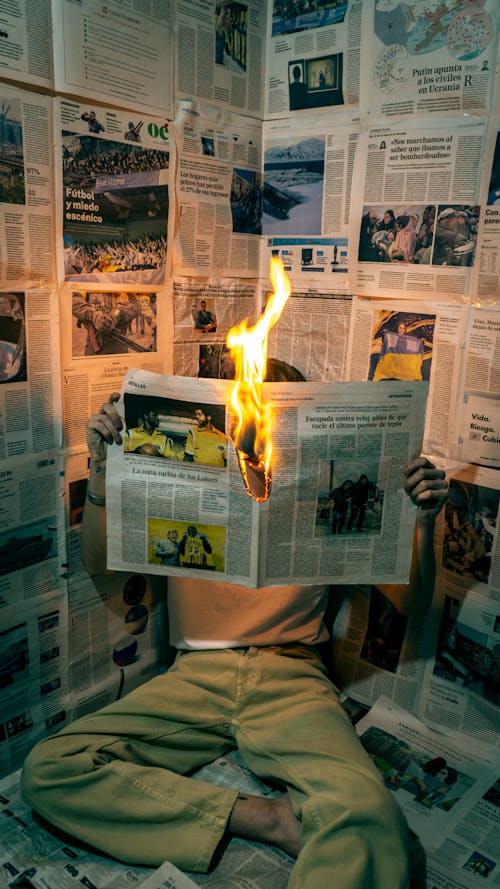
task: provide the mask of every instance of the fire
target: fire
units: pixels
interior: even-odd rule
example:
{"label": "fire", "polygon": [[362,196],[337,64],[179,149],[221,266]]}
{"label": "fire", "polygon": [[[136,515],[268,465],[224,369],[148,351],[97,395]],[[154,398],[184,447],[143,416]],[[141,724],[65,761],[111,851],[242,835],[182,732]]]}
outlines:
{"label": "fire", "polygon": [[264,312],[253,326],[248,326],[246,319],[231,329],[227,336],[227,344],[235,364],[235,379],[230,399],[236,417],[231,436],[237,450],[240,468],[247,492],[258,502],[263,502],[269,497],[271,484],[271,470],[272,442],[270,433],[271,423],[271,408],[261,399],[262,385],[266,372],[268,336],[270,329],[277,323],[291,291],[291,284],[280,259],[273,257],[270,262],[270,279],[274,290],[268,298]]}

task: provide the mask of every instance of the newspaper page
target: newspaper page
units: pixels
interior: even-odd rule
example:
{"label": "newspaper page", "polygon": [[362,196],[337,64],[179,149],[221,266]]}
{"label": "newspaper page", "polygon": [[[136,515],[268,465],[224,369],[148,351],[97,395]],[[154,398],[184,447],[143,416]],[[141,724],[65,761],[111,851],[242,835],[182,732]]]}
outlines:
{"label": "newspaper page", "polygon": [[[52,0],[52,16],[57,25],[52,34],[53,43],[55,86],[57,91],[94,99],[96,95],[103,101],[127,108],[141,115],[157,115],[171,117],[173,112],[173,53],[170,0],[164,0],[160,3],[145,2],[132,4],[127,0],[112,0],[104,5],[96,0]],[[134,141],[141,128],[138,119],[129,124],[130,141]]]}
{"label": "newspaper page", "polygon": [[[236,452],[229,435],[231,423],[227,405],[231,385],[221,380],[193,380],[177,377],[163,377],[135,370],[125,375],[118,409],[125,423],[124,444],[109,448],[107,481],[108,515],[108,568],[211,578],[254,586],[295,583],[360,582],[407,582],[416,510],[403,492],[402,467],[421,444],[427,389],[425,383],[335,384],[264,384],[263,397],[269,401],[273,418],[271,434],[274,442],[271,497],[261,505],[247,495],[241,476]],[[353,492],[359,480],[363,488],[363,503],[358,503]],[[253,540],[259,543],[242,551],[241,540]]]}
{"label": "newspaper page", "polygon": [[242,113],[262,119],[263,115],[263,98],[265,51],[265,40],[268,4],[262,0],[247,0],[246,4],[231,0],[183,0],[176,5],[177,17],[176,50],[176,96],[184,98],[195,96],[199,99],[237,113]]}
{"label": "newspaper page", "polygon": [[48,452],[38,458],[18,458],[0,471],[0,606],[13,605],[24,600],[50,593],[62,588],[62,578],[66,561],[64,533],[64,517],[62,501],[62,459],[53,452]]}
{"label": "newspaper page", "polygon": [[0,427],[0,462],[60,447],[62,438],[61,413],[58,305],[57,292],[42,290],[0,291],[0,323],[1,331],[0,354],[0,397],[0,410],[3,416],[3,422]]}
{"label": "newspaper page", "polygon": [[294,289],[286,304],[279,321],[270,332],[268,354],[292,365],[302,372],[306,379],[339,382],[346,379],[347,351],[352,308],[352,297],[324,291],[321,287],[306,286]]}
{"label": "newspaper page", "polygon": [[428,856],[424,866],[420,861],[412,867],[412,885],[417,889],[473,889],[484,885],[484,880],[491,877],[498,884],[499,840],[499,798],[498,759],[495,773],[488,772],[477,781],[474,790],[474,795],[465,813],[434,853]]}
{"label": "newspaper page", "polygon": [[2,610],[2,628],[0,632],[0,745],[0,774],[5,774],[20,766],[36,741],[47,734],[62,727],[68,716],[68,674],[67,668],[68,612],[64,597],[54,595],[35,601],[16,602]]}
{"label": "newspaper page", "polygon": [[377,587],[368,585],[350,587],[337,584],[333,589],[333,604],[335,615],[332,631],[332,640],[335,682],[344,694],[367,706],[372,706],[379,696],[386,695],[395,703],[411,712],[416,713],[423,673],[426,644],[422,616],[403,616]]}
{"label": "newspaper page", "polygon": [[178,158],[176,181],[177,210],[175,250],[175,268],[182,274],[195,276],[217,274],[228,276],[256,277],[259,272],[260,236],[262,232],[262,184],[261,161],[262,127],[260,122],[219,110],[200,106],[191,101],[179,102],[175,128]]}
{"label": "newspaper page", "polygon": [[[167,121],[142,114],[134,114],[93,104],[82,104],[64,99],[56,99],[55,132],[56,158],[56,221],[59,280],[68,282],[134,286],[150,289],[164,283],[167,252],[167,228],[171,155],[172,150]],[[135,127],[135,135],[130,137],[129,122]]]}
{"label": "newspaper page", "polygon": [[264,166],[261,267],[262,276],[272,256],[278,256],[282,261],[292,283],[308,286],[309,279],[322,278],[321,287],[335,292],[348,292],[348,238],[353,170],[359,130],[359,120],[347,112],[341,112],[335,115],[335,123],[329,118],[319,116],[264,122]]}
{"label": "newspaper page", "polygon": [[466,117],[446,120],[417,119],[371,128],[361,134],[352,197],[350,255],[353,265],[353,291],[361,295],[425,299],[448,298],[461,299],[469,293],[471,272],[475,261],[479,206],[480,178],[487,122]]}
{"label": "newspaper page", "polygon": [[410,7],[399,0],[370,0],[364,3],[364,36],[367,46],[361,93],[361,105],[373,118],[423,116],[454,114],[486,115],[491,111],[495,78],[500,11],[496,0],[489,0],[476,4],[465,3],[461,0],[430,3],[426,0],[415,0]]}
{"label": "newspaper page", "polygon": [[348,353],[348,379],[375,381],[386,379],[397,380],[423,380],[429,382],[430,388],[423,446],[423,451],[436,461],[448,454],[450,447],[450,435],[457,399],[457,390],[462,358],[462,345],[469,311],[467,306],[450,303],[433,303],[431,307],[427,302],[406,300],[396,309],[394,300],[354,298]]}
{"label": "newspaper page", "polygon": [[23,91],[1,83],[0,92],[0,287],[47,287],[54,278],[54,236],[53,229],[54,207],[53,191],[54,183],[51,141],[52,137],[52,100],[47,96]]}
{"label": "newspaper page", "polygon": [[495,469],[500,469],[500,311],[493,307],[477,308],[472,306],[469,311],[469,320],[462,363],[457,407],[451,441],[452,455],[464,462],[468,462]]}
{"label": "newspaper page", "polygon": [[478,232],[478,255],[473,272],[472,293],[478,296],[482,303],[498,303],[500,295],[500,267],[499,263],[500,233],[500,119],[496,117],[490,121],[484,162],[483,181],[481,192],[481,207]]}
{"label": "newspaper page", "polygon": [[457,733],[444,734],[432,729],[383,695],[356,725],[356,730],[363,746],[381,773],[386,787],[391,791],[406,817],[409,826],[417,835],[426,852],[434,851],[455,825],[476,802],[478,786],[484,789],[484,778],[490,785],[494,775],[492,765],[499,762],[495,749],[479,742],[474,749]]}
{"label": "newspaper page", "polygon": [[427,661],[418,714],[426,723],[445,730],[452,729],[469,738],[479,739],[498,745],[498,722],[500,662],[498,652],[498,606],[496,601],[474,592],[461,593],[450,584],[439,591],[439,603],[429,617],[427,631],[432,632],[435,643],[435,654]]}
{"label": "newspaper page", "polygon": [[225,344],[228,330],[244,318],[258,318],[258,282],[252,279],[243,279],[218,277],[198,278],[177,276],[173,281],[174,326],[173,371],[177,375],[211,378],[232,379],[234,375],[234,363]]}
{"label": "newspaper page", "polygon": [[357,106],[359,102],[362,7],[360,0],[321,0],[313,5],[303,0],[291,3],[287,0],[272,0],[272,16],[267,37],[266,84],[266,118],[288,117],[291,112],[304,110],[327,113],[337,106]]}
{"label": "newspaper page", "polygon": [[[2,886],[11,889],[45,889],[49,886],[61,889],[74,889],[75,885],[82,885],[90,889],[133,889],[142,885],[151,873],[151,868],[145,868],[119,862],[107,856],[102,856],[71,840],[67,835],[55,829],[48,829],[40,823],[28,805],[20,798],[20,772],[16,772],[0,781],[0,881]],[[160,882],[157,889],[165,889]]]}
{"label": "newspaper page", "polygon": [[170,370],[171,349],[167,338],[170,334],[168,292],[162,288],[154,290],[75,290],[68,287],[60,292],[61,327],[68,333],[61,341],[62,381],[65,422],[66,447],[77,448],[85,444],[87,418],[99,409],[113,391],[120,391],[122,376],[133,366],[140,366],[154,372],[162,373]]}
{"label": "newspaper page", "polygon": [[14,3],[7,2],[2,4],[1,15],[0,69],[2,77],[12,79],[18,82],[53,89],[50,7],[50,0],[19,0]]}

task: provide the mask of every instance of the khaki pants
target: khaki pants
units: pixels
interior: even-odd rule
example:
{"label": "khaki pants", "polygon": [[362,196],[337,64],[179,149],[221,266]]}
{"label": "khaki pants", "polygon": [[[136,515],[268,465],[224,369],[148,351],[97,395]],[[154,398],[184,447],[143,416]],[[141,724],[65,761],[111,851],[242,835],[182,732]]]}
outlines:
{"label": "khaki pants", "polygon": [[405,823],[397,806],[356,737],[317,656],[305,645],[180,653],[170,670],[100,711],[83,718],[37,745],[27,759],[23,774],[23,798],[50,823],[124,862],[157,866],[167,858],[183,870],[206,872],[225,829],[238,792],[184,776],[190,771],[238,746],[249,768],[262,779],[272,779],[287,787],[301,825],[303,848],[293,868],[289,883],[290,889],[355,889],[401,889],[408,885]]}

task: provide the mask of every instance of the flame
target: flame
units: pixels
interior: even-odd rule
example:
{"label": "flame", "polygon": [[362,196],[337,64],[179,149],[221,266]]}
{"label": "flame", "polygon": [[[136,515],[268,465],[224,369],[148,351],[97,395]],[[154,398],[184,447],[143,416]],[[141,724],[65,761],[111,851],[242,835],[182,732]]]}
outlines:
{"label": "flame", "polygon": [[268,337],[270,329],[276,324],[291,293],[291,284],[280,259],[273,257],[270,262],[270,279],[274,290],[267,299],[265,310],[253,326],[248,326],[246,319],[228,332],[226,341],[235,365],[235,380],[231,393],[230,400],[236,418],[230,435],[237,450],[240,468],[247,492],[258,502],[263,502],[270,495],[271,479],[270,469],[272,453],[271,424],[271,407],[262,401],[261,390],[266,371]]}

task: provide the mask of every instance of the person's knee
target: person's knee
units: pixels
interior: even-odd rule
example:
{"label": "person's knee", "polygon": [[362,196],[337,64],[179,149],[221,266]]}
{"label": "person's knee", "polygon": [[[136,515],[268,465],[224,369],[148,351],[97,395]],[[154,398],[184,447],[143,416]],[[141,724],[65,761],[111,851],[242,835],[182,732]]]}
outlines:
{"label": "person's knee", "polygon": [[37,811],[41,811],[46,807],[45,803],[57,787],[76,774],[82,772],[82,763],[75,763],[74,751],[71,737],[67,738],[55,735],[39,742],[28,755],[24,763],[21,778],[21,791],[23,799]]}

